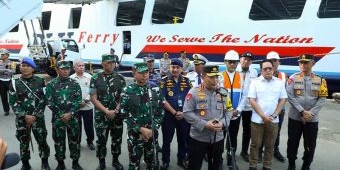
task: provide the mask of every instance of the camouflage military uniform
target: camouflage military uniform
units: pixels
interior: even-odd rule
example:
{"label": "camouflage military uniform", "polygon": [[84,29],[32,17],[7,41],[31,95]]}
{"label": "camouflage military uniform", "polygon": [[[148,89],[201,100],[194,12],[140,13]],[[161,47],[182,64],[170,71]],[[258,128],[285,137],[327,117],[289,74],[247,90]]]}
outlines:
{"label": "camouflage military uniform", "polygon": [[163,118],[164,114],[162,110],[163,100],[163,96],[160,94],[158,86],[153,88],[152,93],[153,102],[150,101],[148,94],[149,85],[140,86],[135,83],[126,87],[122,95],[121,108],[121,114],[127,124],[128,139],[127,139],[129,154],[130,161],[129,166],[129,170],[139,169],[140,160],[142,156],[144,150],[144,159],[149,170],[152,163],[153,156],[153,152],[152,139],[146,142],[141,138],[141,134],[139,131],[141,127],[151,128],[152,123],[151,120],[151,116],[149,108],[153,105],[154,127],[153,126],[156,141],[157,139],[157,131]]}
{"label": "camouflage military uniform", "polygon": [[80,108],[82,99],[81,88],[77,82],[73,79],[69,78],[56,77],[49,82],[46,88],[46,97],[48,101],[48,106],[52,112],[52,133],[53,139],[55,143],[55,148],[56,152],[55,156],[58,161],[65,160],[65,146],[66,132],[67,132],[70,155],[71,159],[78,160],[80,156],[80,145],[79,141],[80,129],[78,120],[76,115],[72,115],[71,119],[65,124],[61,119],[62,115],[65,113],[72,113],[77,114],[77,112]]}
{"label": "camouflage military uniform", "polygon": [[[111,120],[107,118],[103,112],[97,109],[95,111],[95,126],[97,137],[97,151],[96,155],[100,160],[106,157],[107,150],[106,147],[109,132],[111,129],[111,139],[112,137],[111,152],[114,159],[118,159],[118,157],[121,153],[121,148],[123,128],[123,123],[119,113],[115,118]],[[110,74],[105,74],[103,71],[94,75],[93,76],[90,83],[90,94],[97,94],[98,99],[102,105],[110,110],[114,110],[120,102],[120,95],[123,89],[126,85],[126,83],[123,76],[114,72]]]}
{"label": "camouflage military uniform", "polygon": [[[31,138],[31,129],[39,147],[39,155],[42,159],[44,158],[48,159],[50,152],[50,148],[46,141],[47,133],[44,116],[44,112],[46,104],[46,101],[43,90],[43,87],[45,87],[45,81],[41,78],[33,75],[33,77],[29,78],[18,78],[14,80],[10,86],[10,92],[9,101],[12,108],[16,115],[16,136],[20,144],[20,150],[21,160],[30,160],[30,154],[29,145]],[[31,127],[27,127],[25,120],[25,115],[32,115],[36,117],[36,120]],[[24,82],[32,91],[32,92],[22,83]],[[31,93],[34,92],[35,94]]]}

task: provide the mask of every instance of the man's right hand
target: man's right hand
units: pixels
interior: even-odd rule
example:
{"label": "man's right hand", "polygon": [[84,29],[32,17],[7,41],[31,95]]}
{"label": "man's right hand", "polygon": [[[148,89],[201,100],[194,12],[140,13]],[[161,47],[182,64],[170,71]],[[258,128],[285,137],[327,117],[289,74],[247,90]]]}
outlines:
{"label": "man's right hand", "polygon": [[105,113],[107,118],[109,119],[113,119],[115,117],[116,113],[116,111],[114,110],[107,110]]}
{"label": "man's right hand", "polygon": [[217,121],[216,123],[216,120],[210,120],[206,123],[205,127],[206,129],[216,132],[221,131],[223,126],[222,122]]}
{"label": "man's right hand", "polygon": [[36,120],[36,117],[31,115],[25,115],[25,118],[24,118],[27,125],[27,126],[31,126]]}
{"label": "man's right hand", "polygon": [[151,138],[153,134],[152,135],[152,130],[144,127],[141,127],[140,130],[141,136],[142,134],[142,139],[146,142]]}
{"label": "man's right hand", "polygon": [[314,114],[310,111],[305,111],[307,110],[303,111],[302,115],[303,115],[304,120],[308,122],[312,120],[315,114]]}
{"label": "man's right hand", "polygon": [[262,119],[264,123],[264,124],[268,124],[272,123],[273,119],[273,117],[265,115],[262,117]]}

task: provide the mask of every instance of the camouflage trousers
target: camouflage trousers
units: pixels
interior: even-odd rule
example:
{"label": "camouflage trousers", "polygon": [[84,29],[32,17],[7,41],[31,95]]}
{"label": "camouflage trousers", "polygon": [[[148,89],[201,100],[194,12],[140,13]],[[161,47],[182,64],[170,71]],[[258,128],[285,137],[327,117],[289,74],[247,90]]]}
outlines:
{"label": "camouflage trousers", "polygon": [[[132,130],[128,132],[128,136],[127,143],[129,154],[129,161],[130,159],[129,166],[128,170],[139,170],[140,168],[140,160],[144,152],[144,160],[147,166],[147,169],[152,169],[153,157],[153,144],[152,137],[149,141],[145,142],[142,138],[140,134],[141,133],[136,133],[136,132]],[[158,132],[154,130],[155,134],[155,140],[156,146],[158,143],[157,139],[158,137]],[[156,159],[157,164],[159,163],[157,154],[156,157],[157,155],[157,161]]]}
{"label": "camouflage trousers", "polygon": [[96,156],[100,159],[106,158],[107,150],[106,146],[109,134],[110,134],[111,138],[111,151],[113,158],[114,159],[118,158],[121,153],[121,148],[123,129],[123,122],[121,118],[120,117],[116,117],[112,120],[108,120],[104,115],[104,113],[99,112],[95,112],[95,126],[97,138],[96,145],[97,143],[97,147]]}
{"label": "camouflage trousers", "polygon": [[72,117],[67,123],[63,123],[60,119],[57,119],[52,122],[52,136],[55,144],[54,145],[56,153],[55,156],[57,161],[58,160],[63,160],[65,159],[65,155],[66,145],[65,146],[66,139],[66,135],[67,133],[68,140],[68,144],[70,152],[70,158],[74,160],[79,160],[80,156],[80,145],[79,141],[80,131],[79,120],[75,117],[77,116],[72,116]]}
{"label": "camouflage trousers", "polygon": [[38,144],[38,146],[39,154],[40,158],[48,158],[50,154],[50,149],[48,144],[46,140],[47,134],[46,126],[45,125],[45,121],[44,117],[40,118],[37,118],[35,123],[30,127],[27,127],[27,125],[24,119],[24,117],[20,118],[16,118],[16,137],[20,143],[20,152],[21,160],[29,160],[30,158],[30,151],[29,147],[31,139],[31,130],[33,134],[35,139]]}

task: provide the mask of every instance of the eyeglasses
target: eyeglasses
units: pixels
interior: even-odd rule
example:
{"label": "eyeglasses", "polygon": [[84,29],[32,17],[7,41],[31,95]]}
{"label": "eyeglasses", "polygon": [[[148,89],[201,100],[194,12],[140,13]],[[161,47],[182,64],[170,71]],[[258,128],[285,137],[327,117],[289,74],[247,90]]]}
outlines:
{"label": "eyeglasses", "polygon": [[238,61],[230,60],[225,60],[226,63],[230,64],[234,64],[238,63]]}
{"label": "eyeglasses", "polygon": [[272,71],[274,69],[271,67],[265,67],[267,68],[262,68],[263,71]]}

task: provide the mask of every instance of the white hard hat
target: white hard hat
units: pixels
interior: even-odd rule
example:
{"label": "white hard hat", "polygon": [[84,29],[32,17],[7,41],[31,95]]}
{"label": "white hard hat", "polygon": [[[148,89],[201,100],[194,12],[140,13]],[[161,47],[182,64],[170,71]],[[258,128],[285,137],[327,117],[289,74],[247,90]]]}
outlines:
{"label": "white hard hat", "polygon": [[224,60],[227,61],[239,61],[239,55],[236,51],[232,50],[228,51],[225,55],[225,57]]}
{"label": "white hard hat", "polygon": [[274,51],[272,51],[268,53],[266,58],[269,59],[278,59],[279,61],[280,58],[278,53]]}

